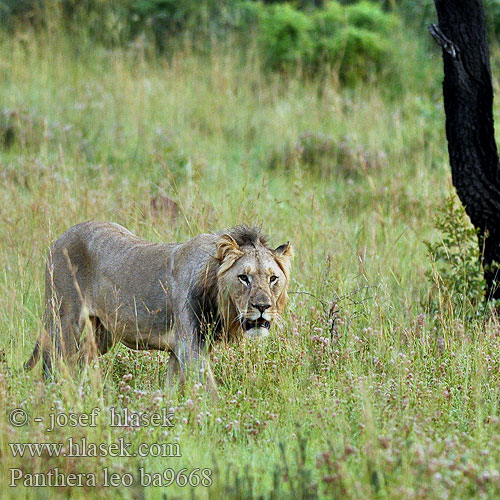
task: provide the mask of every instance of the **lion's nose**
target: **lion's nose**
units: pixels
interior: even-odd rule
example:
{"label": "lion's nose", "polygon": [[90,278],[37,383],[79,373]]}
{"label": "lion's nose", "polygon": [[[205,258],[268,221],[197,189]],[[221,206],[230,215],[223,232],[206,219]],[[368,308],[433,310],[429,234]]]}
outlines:
{"label": "lion's nose", "polygon": [[265,312],[265,310],[271,307],[271,304],[267,304],[262,303],[258,304],[252,304],[253,307],[259,310],[261,314]]}

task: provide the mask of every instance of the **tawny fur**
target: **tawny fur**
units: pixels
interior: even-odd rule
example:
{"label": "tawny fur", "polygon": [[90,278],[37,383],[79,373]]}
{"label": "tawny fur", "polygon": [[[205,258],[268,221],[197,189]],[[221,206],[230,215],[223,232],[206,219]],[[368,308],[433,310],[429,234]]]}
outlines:
{"label": "tawny fur", "polygon": [[[253,305],[268,304],[265,315],[270,321],[280,316],[286,304],[292,251],[289,243],[272,250],[258,229],[241,226],[216,234],[201,234],[182,244],[158,244],[145,241],[118,224],[102,222],[85,222],[69,229],[51,246],[46,268],[46,300],[44,328],[25,367],[30,370],[43,355],[45,376],[50,376],[55,354],[66,360],[91,356],[93,350],[103,354],[115,343],[120,341],[128,347],[136,349],[158,349],[170,351],[182,377],[189,363],[199,358],[208,340],[220,338],[233,339],[241,338],[245,333],[242,328],[243,321],[259,314]],[[252,286],[247,286],[238,278],[248,274]],[[88,324],[93,335],[81,335]],[[206,365],[211,385],[213,380],[206,360],[202,360]],[[89,349],[88,338],[92,344]]]}

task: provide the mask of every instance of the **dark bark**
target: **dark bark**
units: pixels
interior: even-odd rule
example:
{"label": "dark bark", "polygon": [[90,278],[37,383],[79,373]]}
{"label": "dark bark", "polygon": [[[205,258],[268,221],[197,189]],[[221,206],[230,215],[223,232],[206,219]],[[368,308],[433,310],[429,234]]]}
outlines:
{"label": "dark bark", "polygon": [[446,131],[453,183],[472,223],[479,231],[479,246],[483,253],[484,274],[487,284],[487,298],[500,298],[500,289],[497,285],[498,266],[493,263],[500,262],[500,169],[497,148],[494,135],[493,110],[493,93],[489,52],[483,7],[480,0],[434,0],[439,24],[430,26],[430,32],[442,48],[444,67],[443,93],[446,118]]}

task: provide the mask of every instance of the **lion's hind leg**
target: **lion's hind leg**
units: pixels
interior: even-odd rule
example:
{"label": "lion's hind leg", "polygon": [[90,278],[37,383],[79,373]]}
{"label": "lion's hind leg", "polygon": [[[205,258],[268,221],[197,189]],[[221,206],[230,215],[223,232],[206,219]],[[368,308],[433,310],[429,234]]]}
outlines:
{"label": "lion's hind leg", "polygon": [[82,329],[79,320],[79,311],[74,311],[70,304],[64,302],[58,307],[48,306],[46,311],[45,328],[41,336],[41,342],[44,379],[51,379],[53,374],[54,364],[62,361],[72,366],[71,361],[79,350],[79,341]]}
{"label": "lion's hind leg", "polygon": [[109,351],[109,349],[113,346],[114,342],[112,333],[104,326],[99,317],[95,316],[89,316],[90,323],[91,323],[94,335],[94,339],[95,343],[98,353],[102,355]]}
{"label": "lion's hind leg", "polygon": [[31,355],[29,359],[24,363],[24,369],[27,371],[33,369],[40,357],[41,351],[40,343],[40,339],[37,339]]}
{"label": "lion's hind leg", "polygon": [[47,325],[48,334],[45,330],[37,341],[32,355],[25,365],[26,370],[32,368],[36,363],[40,355],[40,350],[42,354],[44,379],[51,379],[55,362],[65,362],[68,367],[73,367],[76,361],[80,364],[87,364],[97,355],[105,354],[113,344],[112,334],[107,330],[97,316],[86,316],[83,309],[78,313],[66,314],[62,307],[58,315],[52,318],[52,324]]}
{"label": "lion's hind leg", "polygon": [[76,287],[72,284],[66,285],[52,281],[52,276],[47,276],[47,291],[46,308],[44,316],[44,328],[39,339],[43,362],[43,373],[46,380],[52,378],[54,366],[64,364],[71,372],[76,360],[81,356],[82,333],[89,322],[89,318],[87,310],[83,303]]}
{"label": "lion's hind leg", "polygon": [[50,299],[46,300],[46,307],[44,317],[44,325],[39,337],[36,342],[32,357],[24,364],[27,369],[32,368],[37,361],[41,351],[42,359],[43,375],[45,380],[52,379],[55,357],[62,357],[61,342],[61,327],[62,323],[61,318],[61,308],[53,293]]}

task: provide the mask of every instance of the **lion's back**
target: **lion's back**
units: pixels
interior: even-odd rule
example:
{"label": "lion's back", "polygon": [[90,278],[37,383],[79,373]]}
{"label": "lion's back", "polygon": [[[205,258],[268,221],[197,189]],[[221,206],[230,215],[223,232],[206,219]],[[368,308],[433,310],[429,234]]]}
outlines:
{"label": "lion's back", "polygon": [[130,293],[149,294],[153,293],[150,283],[154,283],[154,292],[160,287],[158,280],[165,275],[166,257],[169,246],[145,241],[118,224],[110,222],[98,222],[90,221],[73,226],[66,231],[55,241],[50,250],[47,262],[47,284],[52,281],[59,293],[74,287],[75,278],[84,293],[94,295],[107,288],[119,288]]}

